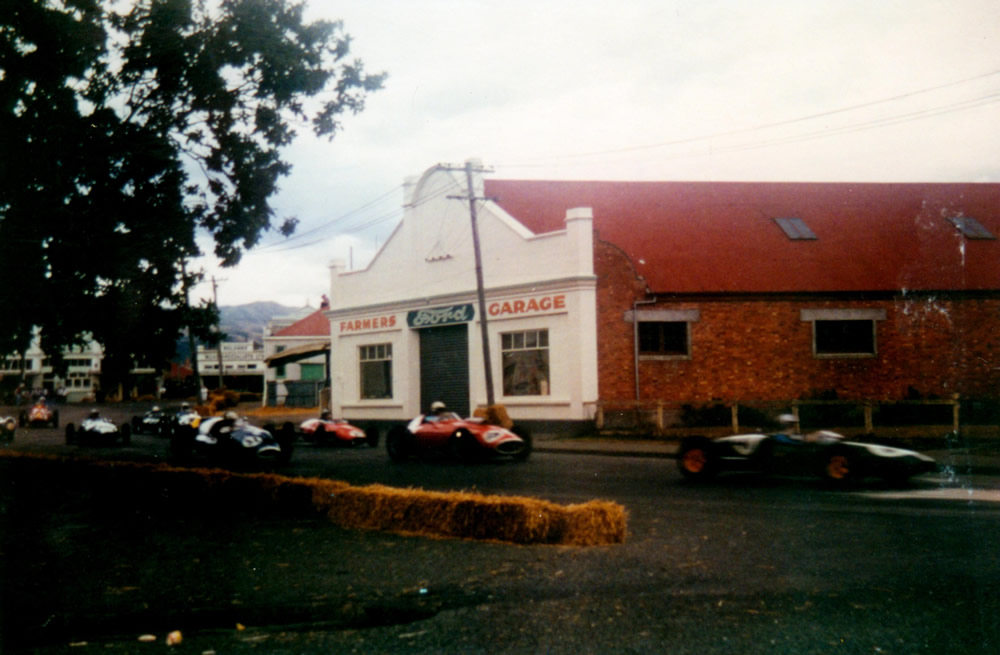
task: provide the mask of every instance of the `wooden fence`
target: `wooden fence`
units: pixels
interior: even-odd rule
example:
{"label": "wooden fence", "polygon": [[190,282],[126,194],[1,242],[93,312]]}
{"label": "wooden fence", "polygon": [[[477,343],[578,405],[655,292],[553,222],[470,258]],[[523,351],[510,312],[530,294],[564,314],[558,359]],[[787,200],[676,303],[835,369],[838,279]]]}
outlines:
{"label": "wooden fence", "polygon": [[[729,427],[733,434],[739,433],[742,426],[761,427],[761,417],[769,417],[762,422],[774,422],[780,414],[791,414],[794,418],[795,429],[799,430],[803,409],[814,408],[841,408],[852,409],[862,416],[864,432],[872,433],[875,428],[875,416],[879,408],[932,407],[950,407],[950,423],[952,431],[959,432],[961,413],[961,399],[957,396],[949,399],[881,401],[869,400],[794,400],[782,402],[758,403],[718,403],[701,406],[670,404],[663,402],[601,401],[596,404],[595,427],[600,431],[644,432],[661,435],[678,428],[711,425],[718,427]],[[715,422],[701,423],[690,415],[713,413]],[[719,420],[721,411],[727,414],[725,423]]]}

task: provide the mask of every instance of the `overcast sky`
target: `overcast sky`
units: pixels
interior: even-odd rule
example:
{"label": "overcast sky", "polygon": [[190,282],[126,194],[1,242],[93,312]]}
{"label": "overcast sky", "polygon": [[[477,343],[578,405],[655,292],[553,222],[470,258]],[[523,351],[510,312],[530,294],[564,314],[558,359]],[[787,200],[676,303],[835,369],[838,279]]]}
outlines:
{"label": "overcast sky", "polygon": [[[338,257],[362,269],[401,218],[402,181],[438,163],[480,158],[497,179],[591,179],[620,180],[1000,182],[1000,4],[995,0],[621,0],[617,2],[578,0],[308,0],[311,16],[341,20],[352,39],[352,54],[364,61],[367,71],[389,73],[385,88],[369,96],[364,113],[343,118],[343,131],[331,142],[304,133],[286,154],[294,167],[274,205],[279,215],[299,218],[298,235],[288,240],[273,232],[234,269],[218,270],[205,258],[206,275],[219,278],[218,301],[223,306],[270,300],[294,307],[317,304],[329,287],[328,263]],[[210,285],[201,286],[194,297],[211,297]]]}

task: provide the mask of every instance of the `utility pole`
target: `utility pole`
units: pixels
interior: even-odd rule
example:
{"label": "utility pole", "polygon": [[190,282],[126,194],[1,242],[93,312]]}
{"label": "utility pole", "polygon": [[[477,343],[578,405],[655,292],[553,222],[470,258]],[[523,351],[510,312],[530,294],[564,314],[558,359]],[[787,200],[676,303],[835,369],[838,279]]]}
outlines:
{"label": "utility pole", "polygon": [[[477,209],[476,202],[487,198],[476,198],[472,176],[473,172],[488,172],[484,168],[473,168],[472,161],[467,161],[464,167],[467,185],[467,197],[469,205],[474,250],[478,300],[487,397],[487,405],[492,407],[495,403],[494,388],[488,330],[480,244],[478,230]],[[449,196],[449,198],[460,199],[466,199],[466,197],[458,196]],[[456,170],[454,167],[448,170]]]}
{"label": "utility pole", "polygon": [[[218,370],[218,386],[220,391],[224,388],[223,375],[223,358],[221,329],[217,326],[216,327],[217,334],[219,338],[217,342]],[[213,302],[218,310],[217,291],[217,280],[213,275],[212,280]]]}
{"label": "utility pole", "polygon": [[[190,326],[190,321],[187,326],[189,347],[193,371],[193,375],[195,387],[195,395],[199,403],[201,398],[200,392],[201,388],[201,380],[198,368],[198,360],[195,339]],[[182,257],[181,259],[182,279],[183,289],[186,309],[190,312],[190,304],[188,279],[186,273],[186,259]]]}

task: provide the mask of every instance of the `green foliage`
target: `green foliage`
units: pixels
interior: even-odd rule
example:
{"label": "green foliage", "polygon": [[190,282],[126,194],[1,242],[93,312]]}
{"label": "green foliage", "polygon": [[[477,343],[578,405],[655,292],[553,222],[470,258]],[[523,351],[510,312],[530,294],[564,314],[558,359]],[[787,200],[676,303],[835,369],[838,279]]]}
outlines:
{"label": "green foliage", "polygon": [[214,306],[185,307],[182,262],[200,254],[195,238],[198,231],[212,235],[215,254],[230,266],[270,228],[291,233],[296,219],[276,216],[269,202],[290,167],[280,153],[295,137],[294,124],[307,124],[316,135],[333,138],[343,113],[362,111],[366,94],[381,87],[385,75],[366,75],[360,62],[349,60],[349,39],[338,22],[303,23],[303,5],[285,0],[143,0],[125,4],[102,0],[3,0],[0,18],[0,268],[3,290],[0,294],[0,353],[26,349],[34,326],[42,329],[43,348],[50,353],[91,336],[106,347],[108,376],[116,377],[135,363],[158,365],[171,356],[180,330],[186,325],[205,336],[218,319]]}

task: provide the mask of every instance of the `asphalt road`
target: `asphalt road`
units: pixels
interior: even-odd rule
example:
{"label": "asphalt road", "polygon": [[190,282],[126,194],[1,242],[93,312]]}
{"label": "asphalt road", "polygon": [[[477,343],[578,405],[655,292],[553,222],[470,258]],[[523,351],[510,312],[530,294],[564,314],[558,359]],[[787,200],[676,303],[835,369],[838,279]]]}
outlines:
{"label": "asphalt road", "polygon": [[[692,485],[681,480],[671,459],[536,454],[527,463],[467,465],[449,462],[389,463],[383,448],[347,450],[301,446],[285,473],[405,486],[533,495],[564,503],[603,497],[626,505],[630,537],[625,545],[599,548],[524,547],[346,531],[314,519],[239,514],[219,517],[199,512],[155,512],[132,506],[95,507],[86,491],[73,487],[54,506],[20,490],[2,496],[2,624],[5,649],[10,652],[162,652],[167,631],[181,629],[185,639],[173,652],[261,653],[396,652],[459,653],[995,653],[1000,647],[1000,479],[925,476],[902,490],[877,485],[834,492],[813,481],[726,475],[710,485]],[[15,449],[96,457],[166,459],[167,442],[156,437],[137,435],[126,449],[65,447],[61,431],[41,429],[19,433]],[[48,489],[58,488],[59,480],[37,480]],[[158,637],[152,644],[137,641],[147,632]]]}

